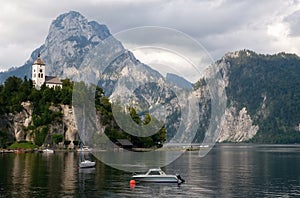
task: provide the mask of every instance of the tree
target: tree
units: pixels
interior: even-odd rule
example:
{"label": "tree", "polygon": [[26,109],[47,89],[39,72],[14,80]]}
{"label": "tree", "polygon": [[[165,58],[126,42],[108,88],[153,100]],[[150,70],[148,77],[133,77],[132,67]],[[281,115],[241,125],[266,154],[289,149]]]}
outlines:
{"label": "tree", "polygon": [[139,125],[141,124],[141,120],[136,111],[133,107],[129,107],[129,109],[130,115],[133,121]]}
{"label": "tree", "polygon": [[38,130],[35,130],[34,135],[34,141],[36,145],[41,146],[44,144],[46,136],[47,136],[48,132],[48,127],[44,126]]}
{"label": "tree", "polygon": [[54,144],[57,144],[63,141],[63,135],[61,134],[53,134],[52,136],[52,140]]}

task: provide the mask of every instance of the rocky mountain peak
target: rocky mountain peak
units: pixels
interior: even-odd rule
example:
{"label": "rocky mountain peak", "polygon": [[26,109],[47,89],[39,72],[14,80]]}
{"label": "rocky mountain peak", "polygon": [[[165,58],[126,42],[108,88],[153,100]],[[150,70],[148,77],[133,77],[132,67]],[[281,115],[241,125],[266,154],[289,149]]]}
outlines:
{"label": "rocky mountain peak", "polygon": [[94,21],[89,21],[83,16],[79,13],[74,11],[70,11],[57,17],[52,23],[50,27],[49,32],[44,45],[40,48],[42,59],[44,56],[45,63],[51,67],[46,68],[48,73],[59,76],[63,77],[69,75],[63,71],[71,71],[78,68],[81,64],[86,54],[95,46],[111,35],[107,27]]}
{"label": "rocky mountain peak", "polygon": [[87,19],[78,12],[74,11],[70,11],[70,12],[59,15],[51,24],[57,27],[63,27],[67,25],[65,24],[72,24],[70,23],[74,22],[72,23],[76,25],[78,20],[79,21],[83,21],[87,22]]}
{"label": "rocky mountain peak", "polygon": [[0,72],[0,83],[2,83],[10,76],[16,76],[22,78],[26,75],[27,77],[31,77],[31,67],[33,63],[37,58],[38,53],[40,52],[42,60],[46,63],[46,74],[57,76],[64,78],[77,69],[81,64],[84,58],[89,52],[93,48],[111,35],[107,27],[94,21],[90,21],[78,12],[74,11],[70,11],[70,12],[59,15],[51,24],[45,43],[33,51],[29,59],[25,63],[24,65],[17,67],[6,72]]}
{"label": "rocky mountain peak", "polygon": [[[54,39],[52,38],[63,40],[71,35],[75,37],[84,37],[88,40],[94,39],[95,42],[97,42],[97,39],[103,40],[104,39],[111,35],[110,34],[108,28],[104,25],[98,23],[94,21],[89,22],[84,16],[79,13],[74,11],[70,11],[70,12],[63,14],[59,15],[52,23],[50,27],[49,34],[46,40],[47,41]],[[94,37],[99,37],[97,38],[92,38]]]}

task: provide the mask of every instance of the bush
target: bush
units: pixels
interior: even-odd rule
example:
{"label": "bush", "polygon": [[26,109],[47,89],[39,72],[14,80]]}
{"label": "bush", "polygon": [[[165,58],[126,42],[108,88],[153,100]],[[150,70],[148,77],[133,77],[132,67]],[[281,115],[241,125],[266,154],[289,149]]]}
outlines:
{"label": "bush", "polygon": [[73,143],[76,147],[77,146],[79,145],[79,141],[78,140],[74,140]]}
{"label": "bush", "polygon": [[58,144],[58,143],[63,141],[63,135],[61,134],[53,134],[52,136],[52,140],[54,144]]}
{"label": "bush", "polygon": [[64,142],[65,147],[66,146],[68,146],[71,142],[72,141],[66,140]]}
{"label": "bush", "polygon": [[12,145],[7,148],[12,149],[20,149],[18,148],[23,149],[33,149],[38,147],[30,142],[22,141],[20,142],[16,142],[12,144]]}
{"label": "bush", "polygon": [[36,130],[34,133],[34,141],[36,145],[41,146],[44,144],[46,136],[47,136],[48,132],[48,128],[49,127],[45,126],[43,127],[39,130]]}

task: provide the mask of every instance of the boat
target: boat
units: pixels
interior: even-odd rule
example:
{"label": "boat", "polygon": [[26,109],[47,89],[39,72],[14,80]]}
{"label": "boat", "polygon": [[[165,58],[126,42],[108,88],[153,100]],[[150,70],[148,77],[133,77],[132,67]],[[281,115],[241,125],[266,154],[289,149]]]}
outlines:
{"label": "boat", "polygon": [[77,151],[80,152],[92,152],[92,149],[87,146],[82,146],[82,148],[78,148]]}
{"label": "boat", "polygon": [[[80,161],[78,167],[81,168],[91,168],[95,167],[96,164],[97,163],[86,159],[84,159],[84,155],[82,154],[83,150],[83,142],[80,142]],[[82,126],[83,134],[83,138],[85,134],[85,107],[84,105],[83,118],[83,128]],[[85,147],[85,150],[89,149],[86,145]]]}
{"label": "boat", "polygon": [[85,159],[83,153],[82,155],[83,150],[83,146],[81,146],[80,157],[79,168],[91,168],[95,167],[96,163],[97,162],[95,162]]}
{"label": "boat", "polygon": [[45,153],[54,153],[54,150],[52,149],[47,148],[42,150],[44,154]]}
{"label": "boat", "polygon": [[83,147],[81,143],[80,150],[80,157],[79,168],[91,168],[95,167],[96,163],[97,162],[95,162],[85,159],[83,153],[82,155],[83,150],[84,152]]}
{"label": "boat", "polygon": [[154,168],[156,169],[149,169],[147,173],[143,174],[135,174],[132,176],[132,180],[134,180],[138,182],[143,182],[160,183],[176,183],[181,184],[179,183],[183,183],[186,181],[179,175],[168,175],[163,171],[159,168]]}
{"label": "boat", "polygon": [[85,160],[80,162],[79,164],[79,168],[91,168],[95,167],[96,164],[97,163],[86,159]]}

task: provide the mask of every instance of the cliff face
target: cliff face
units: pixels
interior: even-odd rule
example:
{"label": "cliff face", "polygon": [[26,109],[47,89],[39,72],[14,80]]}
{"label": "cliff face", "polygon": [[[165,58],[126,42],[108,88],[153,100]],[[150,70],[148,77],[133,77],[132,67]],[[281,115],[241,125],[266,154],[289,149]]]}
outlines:
{"label": "cliff face", "polygon": [[30,133],[27,134],[24,129],[28,127],[28,126],[32,124],[32,111],[31,104],[28,102],[22,102],[21,106],[22,105],[24,109],[20,112],[16,114],[11,114],[9,115],[9,119],[12,124],[13,128],[13,133],[16,140],[17,141],[25,140],[30,141],[32,141],[32,136],[31,138]]}
{"label": "cliff face", "polygon": [[[211,120],[210,94],[209,89],[205,81],[211,79],[215,79],[216,71],[222,74],[222,79],[217,79],[216,85],[226,90],[226,107],[218,127],[219,134],[216,142],[240,142],[247,141],[259,143],[296,143],[300,141],[300,135],[298,129],[300,117],[299,110],[300,92],[299,85],[300,81],[299,76],[299,57],[293,54],[289,54],[281,53],[273,55],[263,55],[247,50],[228,53],[214,64],[216,70],[214,71],[209,68],[206,72],[205,79],[202,79],[194,85],[195,92],[200,96],[200,131],[198,137],[203,137],[208,128],[208,124]],[[219,92],[217,98],[221,97]]]}
{"label": "cliff face", "polygon": [[[225,56],[207,69],[204,78],[198,81],[194,86],[195,91],[194,92],[198,98],[199,102],[199,128],[196,137],[194,141],[201,142],[205,136],[213,136],[213,142],[242,142],[247,141],[253,138],[259,130],[259,126],[254,124],[253,119],[247,111],[247,106],[243,106],[238,104],[231,95],[228,95],[227,89],[231,82],[230,77],[232,66],[227,60],[228,57],[238,57],[238,54],[230,53]],[[217,106],[219,112],[213,114],[211,95],[211,91],[215,89],[215,98],[219,98]],[[212,129],[210,124],[213,123],[218,116],[221,116],[216,124],[211,125],[215,127]],[[212,81],[215,83],[211,83],[209,88],[208,82]],[[218,78],[216,73],[221,74]],[[264,111],[261,108],[261,113]]]}
{"label": "cliff face", "polygon": [[[8,116],[4,116],[0,119],[0,123],[1,128],[0,130],[8,131],[11,136],[17,141],[21,141],[23,140],[30,141],[34,142],[34,137],[33,132],[30,128],[31,125],[33,125],[32,116],[33,109],[30,102],[23,102],[22,105],[24,109],[20,112],[15,114],[9,114]],[[52,134],[62,134],[65,140],[71,141],[69,148],[73,148],[74,146],[73,141],[78,139],[77,133],[78,131],[74,117],[72,109],[69,105],[60,105],[56,107],[50,107],[50,111],[60,112],[62,113],[62,117],[61,121],[54,121],[48,125],[48,134],[46,138],[45,142],[48,143],[52,142],[51,137]]]}
{"label": "cliff face", "polygon": [[226,108],[225,113],[221,121],[220,133],[217,139],[217,142],[222,142],[226,141],[235,142],[241,142],[249,140],[255,136],[259,128],[259,126],[253,124],[253,121],[248,113],[246,109],[246,107],[244,107],[239,111],[233,106]]}
{"label": "cliff face", "polygon": [[[222,118],[221,117],[219,136],[218,134],[217,142],[227,142],[225,141],[234,142],[243,142],[249,140],[255,136],[259,129],[259,125],[254,125],[251,117],[247,111],[247,107],[242,105],[242,109],[238,109],[235,101],[230,101],[231,105],[227,106],[224,114]],[[222,87],[227,88],[229,84],[230,80],[230,74],[231,64],[225,59],[228,57],[236,58],[239,57],[239,53],[230,53],[225,55],[222,60],[218,63],[216,63],[219,70],[223,75],[222,78],[222,82],[220,83]]]}

